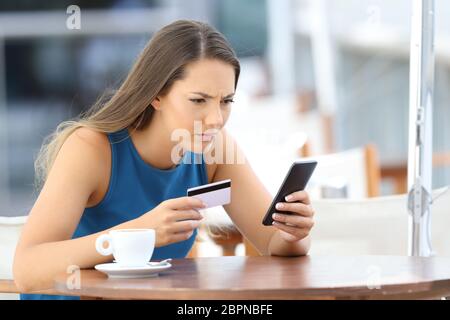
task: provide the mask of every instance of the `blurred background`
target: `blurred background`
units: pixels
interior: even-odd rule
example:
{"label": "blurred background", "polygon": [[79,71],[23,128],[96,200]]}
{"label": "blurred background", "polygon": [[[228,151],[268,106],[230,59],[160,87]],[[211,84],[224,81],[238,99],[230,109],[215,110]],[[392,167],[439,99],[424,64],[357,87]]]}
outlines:
{"label": "blurred background", "polygon": [[[228,127],[246,152],[252,165],[270,191],[276,191],[291,160],[300,157],[323,157],[323,167],[310,184],[312,195],[319,198],[356,198],[406,193],[407,189],[406,179],[408,141],[409,64],[411,5],[409,0],[191,0],[107,0],[63,1],[2,0],[0,4],[0,216],[26,216],[37,196],[33,186],[34,172],[33,163],[44,138],[53,131],[59,122],[74,117],[92,105],[105,89],[115,88],[126,75],[136,57],[155,31],[174,20],[182,18],[197,19],[211,23],[228,38],[240,58],[242,73]],[[433,144],[434,152],[433,189],[450,184],[450,105],[450,19],[444,19],[450,12],[450,1],[436,0],[436,57]],[[66,10],[71,4],[81,8],[80,29],[71,29],[65,24],[72,13]],[[341,168],[325,167],[327,163],[341,163]]]}
{"label": "blurred background", "polygon": [[[315,158],[319,163],[308,186],[316,213],[310,254],[381,255],[405,255],[408,251],[407,174],[409,111],[409,72],[412,0],[81,0],[1,0],[0,8],[0,279],[12,279],[12,263],[16,244],[28,214],[38,194],[34,187],[34,161],[43,141],[61,121],[73,118],[90,107],[105,90],[117,88],[130,69],[136,57],[157,30],[175,20],[185,18],[209,22],[226,36],[238,54],[241,64],[241,74],[230,118],[226,126],[244,150],[253,168],[269,191],[274,195],[293,160]],[[432,240],[436,254],[450,256],[449,212],[450,194],[450,64],[450,1],[435,0],[435,78],[433,124],[433,175]],[[255,249],[238,231],[220,206],[203,212],[207,218],[188,257],[224,255],[257,255]]]}

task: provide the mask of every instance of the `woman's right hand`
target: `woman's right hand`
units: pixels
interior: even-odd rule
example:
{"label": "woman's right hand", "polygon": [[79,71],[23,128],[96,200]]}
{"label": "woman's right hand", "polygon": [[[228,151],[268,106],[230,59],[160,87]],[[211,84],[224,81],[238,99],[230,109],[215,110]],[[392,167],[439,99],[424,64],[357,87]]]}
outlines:
{"label": "woman's right hand", "polygon": [[206,207],[201,200],[190,197],[180,197],[171,199],[161,202],[158,206],[136,219],[138,223],[139,228],[148,228],[155,229],[156,233],[156,241],[155,246],[158,247],[186,240],[190,238],[195,230],[200,224],[203,217],[198,210]]}

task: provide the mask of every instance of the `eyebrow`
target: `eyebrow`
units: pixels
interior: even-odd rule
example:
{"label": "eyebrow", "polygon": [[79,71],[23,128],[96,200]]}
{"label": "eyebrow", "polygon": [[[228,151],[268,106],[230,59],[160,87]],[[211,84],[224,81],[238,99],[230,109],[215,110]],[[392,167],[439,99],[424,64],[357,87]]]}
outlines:
{"label": "eyebrow", "polygon": [[[205,93],[201,92],[191,92],[192,94],[196,94],[200,95],[204,98],[210,99],[211,98],[215,98]],[[223,97],[223,99],[229,98],[235,95],[234,91],[233,93],[226,95],[228,96]]]}

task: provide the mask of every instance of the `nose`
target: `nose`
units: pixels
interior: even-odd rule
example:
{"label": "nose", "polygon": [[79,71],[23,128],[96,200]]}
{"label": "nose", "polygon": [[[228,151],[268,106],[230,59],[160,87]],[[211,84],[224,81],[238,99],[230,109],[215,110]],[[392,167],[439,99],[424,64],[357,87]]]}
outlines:
{"label": "nose", "polygon": [[204,121],[207,128],[219,128],[223,127],[224,121],[224,120],[221,108],[219,103],[217,107],[217,105],[213,105],[210,109]]}

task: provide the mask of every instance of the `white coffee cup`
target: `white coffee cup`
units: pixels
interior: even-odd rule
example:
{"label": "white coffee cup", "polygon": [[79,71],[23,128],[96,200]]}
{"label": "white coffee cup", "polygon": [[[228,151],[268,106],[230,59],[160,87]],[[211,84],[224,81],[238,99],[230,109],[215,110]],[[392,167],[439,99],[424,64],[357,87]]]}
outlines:
{"label": "white coffee cup", "polygon": [[[145,266],[150,260],[154,250],[155,244],[155,229],[119,229],[110,231],[109,233],[100,235],[96,240],[96,250],[104,256],[113,255],[117,263],[121,266],[134,267]],[[108,245],[105,249],[104,244],[106,241]]]}

